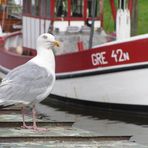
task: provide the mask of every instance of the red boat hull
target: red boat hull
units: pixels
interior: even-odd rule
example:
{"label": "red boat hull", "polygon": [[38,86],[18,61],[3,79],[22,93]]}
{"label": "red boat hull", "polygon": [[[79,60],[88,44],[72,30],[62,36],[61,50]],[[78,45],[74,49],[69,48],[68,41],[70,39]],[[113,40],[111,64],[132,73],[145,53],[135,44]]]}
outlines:
{"label": "red boat hull", "polygon": [[[140,39],[136,39],[129,41],[122,42],[118,43],[118,42],[113,43],[109,43],[106,45],[87,50],[72,53],[63,55],[56,56],[56,73],[68,73],[80,71],[91,70],[102,68],[109,68],[115,66],[122,66],[140,63],[147,62],[148,62],[148,38],[142,38]],[[15,67],[25,63],[26,62],[32,58],[34,56],[25,56],[10,52],[5,50],[3,46],[0,49],[0,65],[6,68],[11,69],[15,68]]]}

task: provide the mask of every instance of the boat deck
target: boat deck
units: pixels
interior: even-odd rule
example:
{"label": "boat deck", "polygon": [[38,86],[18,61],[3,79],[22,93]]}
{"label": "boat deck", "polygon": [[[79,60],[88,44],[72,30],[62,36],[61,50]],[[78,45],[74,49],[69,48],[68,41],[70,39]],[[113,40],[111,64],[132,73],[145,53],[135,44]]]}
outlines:
{"label": "boat deck", "polygon": [[[114,148],[123,146],[127,147],[142,148],[144,147],[133,142],[130,142],[129,140],[131,136],[101,136],[97,133],[92,132],[76,128],[73,125],[74,122],[70,121],[59,121],[61,122],[47,120],[39,119],[38,120],[38,125],[42,127],[45,127],[49,130],[41,132],[26,129],[22,129],[21,126],[22,122],[22,118],[20,113],[20,109],[12,108],[8,108],[4,109],[1,109],[0,112],[0,146],[7,147],[15,148],[20,147],[62,147],[66,148],[81,147],[89,148],[96,147],[107,147]],[[31,124],[31,120],[32,118],[28,115],[26,118],[27,124]]]}

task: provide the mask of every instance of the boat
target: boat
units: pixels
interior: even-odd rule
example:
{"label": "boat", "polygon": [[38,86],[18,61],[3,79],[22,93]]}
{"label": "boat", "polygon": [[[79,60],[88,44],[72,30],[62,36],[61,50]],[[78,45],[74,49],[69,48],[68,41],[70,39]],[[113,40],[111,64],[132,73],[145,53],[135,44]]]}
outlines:
{"label": "boat", "polygon": [[0,35],[3,33],[13,32],[23,29],[20,27],[22,27],[21,23],[22,23],[20,11],[21,11],[21,6],[19,5],[17,5],[13,2],[9,0],[1,0],[0,3],[0,26],[1,28]]}
{"label": "boat", "polygon": [[[36,39],[41,33],[48,32],[52,32],[61,42],[61,49],[53,49],[56,56],[56,82],[51,95],[67,100],[80,101],[109,106],[129,106],[132,108],[142,107],[148,109],[148,40],[148,34],[134,36],[130,37],[130,11],[126,6],[125,0],[119,0],[119,8],[115,14],[115,7],[114,0],[110,0],[113,12],[116,22],[116,36],[112,36],[106,33],[103,29],[103,15],[102,11],[103,7],[103,0],[93,0],[95,1],[87,0],[59,0],[51,1],[47,0],[41,1],[37,1],[23,0],[23,28],[22,32],[14,32],[6,36],[0,38],[0,71],[6,74],[10,70],[26,62],[36,55],[35,45]],[[131,9],[131,0],[130,0],[128,5]]]}

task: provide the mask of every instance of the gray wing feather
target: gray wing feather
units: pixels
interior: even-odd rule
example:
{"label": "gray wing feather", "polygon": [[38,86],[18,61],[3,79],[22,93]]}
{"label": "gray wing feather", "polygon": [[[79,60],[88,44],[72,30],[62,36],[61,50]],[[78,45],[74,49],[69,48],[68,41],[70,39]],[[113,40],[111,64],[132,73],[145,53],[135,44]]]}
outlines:
{"label": "gray wing feather", "polygon": [[5,105],[5,104],[8,105],[22,102],[28,104],[28,103],[32,103],[35,101],[44,99],[44,95],[41,94],[44,94],[46,92],[50,85],[52,85],[52,84],[54,80],[54,76],[51,74],[47,73],[46,69],[45,69],[42,67],[40,67],[35,64],[30,63],[26,63],[26,64],[20,66],[16,68],[9,72],[3,80],[0,86],[0,104]]}

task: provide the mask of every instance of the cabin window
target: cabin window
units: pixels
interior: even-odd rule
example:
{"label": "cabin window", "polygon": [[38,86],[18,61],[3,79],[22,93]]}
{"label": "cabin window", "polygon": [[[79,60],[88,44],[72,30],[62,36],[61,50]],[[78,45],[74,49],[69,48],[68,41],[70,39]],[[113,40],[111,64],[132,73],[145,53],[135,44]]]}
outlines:
{"label": "cabin window", "polygon": [[26,14],[30,14],[31,12],[30,5],[31,7],[31,1],[29,0],[23,0],[23,13]]}
{"label": "cabin window", "polygon": [[72,6],[71,10],[72,8],[71,12],[72,10],[71,15],[73,17],[83,17],[83,13],[84,3],[83,5],[84,1],[85,0],[71,0],[71,8]]}
{"label": "cabin window", "polygon": [[55,5],[56,3],[55,11],[55,16],[58,17],[66,17],[67,15],[68,1],[66,0],[56,0],[56,1]]}
{"label": "cabin window", "polygon": [[40,13],[39,8],[39,0],[31,0],[32,11],[32,15],[35,16],[39,16],[39,11]]}
{"label": "cabin window", "polygon": [[48,17],[50,17],[50,0],[41,0],[41,16]]}
{"label": "cabin window", "polygon": [[[93,13],[92,9],[93,11],[93,1],[92,0],[88,0],[88,2],[87,6],[88,4],[87,17],[92,17],[93,16],[92,12]],[[95,17],[99,16],[99,0],[97,0],[96,4],[96,8],[94,9],[96,9],[95,13]]]}

